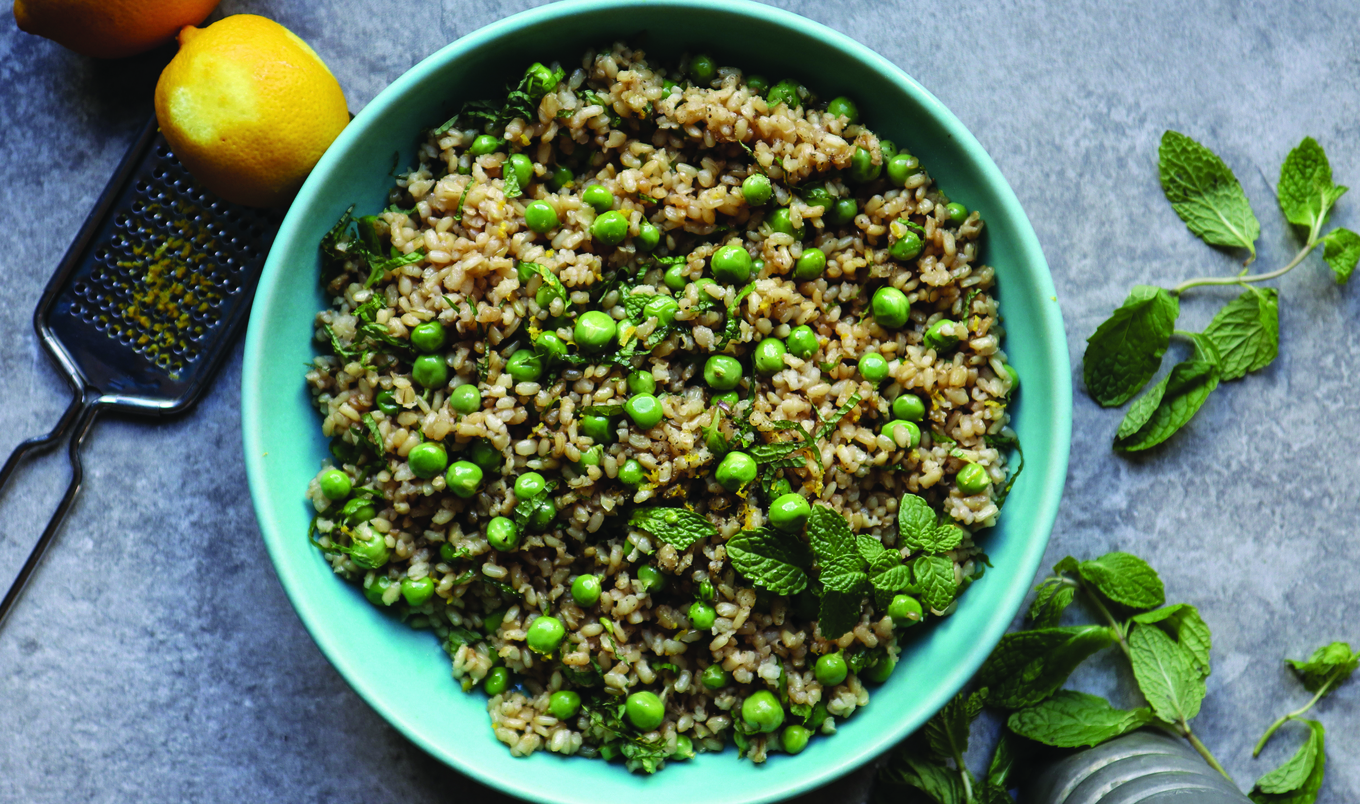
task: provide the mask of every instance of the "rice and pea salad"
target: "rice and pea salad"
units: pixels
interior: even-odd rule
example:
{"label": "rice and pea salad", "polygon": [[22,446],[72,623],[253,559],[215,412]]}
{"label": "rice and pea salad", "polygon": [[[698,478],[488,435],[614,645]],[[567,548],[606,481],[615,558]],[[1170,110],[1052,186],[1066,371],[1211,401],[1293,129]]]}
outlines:
{"label": "rice and pea salad", "polygon": [[321,353],[306,375],[333,457],[307,489],[317,513],[311,538],[338,575],[358,585],[371,603],[440,637],[463,689],[483,688],[494,734],[518,756],[540,750],[623,761],[646,773],[730,742],[756,763],[773,751],[797,752],[869,702],[869,686],[888,678],[907,630],[948,613],[986,564],[972,533],[993,524],[1007,491],[1008,400],[1019,382],[1003,356],[992,268],[979,263],[980,216],[947,199],[917,159],[865,128],[850,98],[821,102],[796,82],[771,83],[697,54],[670,71],[647,64],[641,51],[619,44],[587,54],[572,72],[535,63],[503,100],[474,102],[422,140],[418,167],[397,179],[387,211],[338,223],[320,245],[327,307],[314,321]]}

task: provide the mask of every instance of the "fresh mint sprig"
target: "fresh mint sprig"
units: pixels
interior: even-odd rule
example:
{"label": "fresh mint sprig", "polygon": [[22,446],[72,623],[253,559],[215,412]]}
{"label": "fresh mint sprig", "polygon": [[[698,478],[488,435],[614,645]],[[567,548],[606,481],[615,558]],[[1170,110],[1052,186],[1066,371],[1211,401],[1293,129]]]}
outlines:
{"label": "fresh mint sprig", "polygon": [[[1102,407],[1123,406],[1156,375],[1174,335],[1190,341],[1195,353],[1132,405],[1118,430],[1114,446],[1128,452],[1148,449],[1165,441],[1187,424],[1221,382],[1234,381],[1268,366],[1279,353],[1278,291],[1254,286],[1278,278],[1297,267],[1321,243],[1324,258],[1340,284],[1348,281],[1360,259],[1360,235],[1339,226],[1323,234],[1333,208],[1348,188],[1333,182],[1331,167],[1321,146],[1311,136],[1290,152],[1282,166],[1276,195],[1286,220],[1297,228],[1305,244],[1285,266],[1267,273],[1189,279],[1169,289],[1146,285],[1135,286],[1123,304],[1088,338],[1082,374],[1089,394]],[[1224,161],[1202,144],[1178,132],[1166,131],[1159,147],[1159,173],[1165,196],[1190,231],[1210,245],[1248,250],[1247,265],[1255,260],[1260,225],[1239,182]],[[1219,285],[1239,285],[1244,291],[1223,307],[1202,334],[1175,330],[1183,294],[1193,288]]]}

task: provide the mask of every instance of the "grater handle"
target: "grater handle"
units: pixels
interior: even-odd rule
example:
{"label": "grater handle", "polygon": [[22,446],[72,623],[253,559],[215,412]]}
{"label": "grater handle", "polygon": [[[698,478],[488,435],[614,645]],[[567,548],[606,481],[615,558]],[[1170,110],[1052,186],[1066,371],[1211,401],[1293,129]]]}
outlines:
{"label": "grater handle", "polygon": [[47,446],[60,439],[74,423],[73,433],[68,446],[68,456],[72,471],[71,480],[56,510],[0,604],[0,627],[14,606],[64,520],[81,486],[83,473],[79,450],[101,407],[96,396],[85,390],[68,408],[53,431],[44,436],[30,439],[20,444],[0,471],[0,488],[7,481],[23,455],[33,448]]}

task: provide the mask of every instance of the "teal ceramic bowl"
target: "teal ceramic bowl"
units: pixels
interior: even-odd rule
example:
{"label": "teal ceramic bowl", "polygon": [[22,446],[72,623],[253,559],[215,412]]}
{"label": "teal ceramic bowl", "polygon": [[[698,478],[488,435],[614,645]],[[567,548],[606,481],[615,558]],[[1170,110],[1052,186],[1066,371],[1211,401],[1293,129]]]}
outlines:
{"label": "teal ceramic bowl", "polygon": [[[938,100],[890,62],[835,31],[786,12],[749,2],[569,0],[510,17],[451,44],[405,73],[361,111],[319,162],[286,216],[259,283],[248,331],[242,389],[244,444],[250,487],[262,533],[284,589],[322,651],[361,696],[406,736],[439,759],[489,785],[536,802],[646,801],[652,804],[763,802],[783,799],[843,775],[883,752],[923,723],[969,679],[1013,619],[1034,576],[1054,521],[1067,465],[1071,417],[1068,353],[1053,284],[1033,230],[1010,187],[976,139]],[[671,765],[652,778],[630,774],[620,765],[541,753],[517,760],[491,734],[482,693],[464,694],[451,678],[449,661],[431,633],[413,631],[386,617],[333,575],[306,537],[311,512],[302,495],[327,450],[304,387],[302,366],[313,357],[312,319],[325,302],[317,289],[317,242],[351,202],[364,214],[385,207],[394,155],[409,164],[419,130],[442,122],[463,100],[492,96],[532,60],[576,62],[588,46],[641,36],[651,58],[673,59],[689,48],[711,52],[718,60],[774,77],[795,76],[824,96],[853,95],[867,123],[920,157],[948,194],[982,213],[987,223],[984,258],[996,268],[1007,333],[1006,350],[1024,382],[1013,422],[1024,446],[1026,466],[997,526],[980,539],[995,566],[962,597],[956,612],[913,640],[893,677],[830,739],[816,739],[797,757],[775,754],[761,767],[736,758],[734,749]]]}

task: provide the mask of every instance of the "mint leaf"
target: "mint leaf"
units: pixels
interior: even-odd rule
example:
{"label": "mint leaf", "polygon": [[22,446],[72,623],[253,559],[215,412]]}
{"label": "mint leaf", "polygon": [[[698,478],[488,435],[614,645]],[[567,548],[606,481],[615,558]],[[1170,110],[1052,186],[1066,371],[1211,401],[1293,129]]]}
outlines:
{"label": "mint leaf", "polygon": [[842,419],[862,401],[857,391],[841,406],[833,413],[817,431],[816,439],[820,441],[828,438],[836,429]]}
{"label": "mint leaf", "polygon": [[947,558],[922,556],[916,559],[911,565],[916,584],[921,590],[922,602],[926,603],[928,608],[937,612],[946,609],[954,599],[956,587],[954,573],[954,562]]}
{"label": "mint leaf", "polygon": [[842,556],[822,562],[819,579],[826,589],[846,594],[862,595],[868,588],[869,578],[862,561],[856,556]]}
{"label": "mint leaf", "polygon": [[1241,186],[1229,167],[1213,152],[1189,137],[1174,131],[1167,131],[1163,135],[1159,149],[1159,174],[1164,193],[1178,215],[1195,235],[1212,245],[1246,248],[1251,254],[1250,262],[1256,258],[1254,241],[1259,237],[1260,227]]}
{"label": "mint leaf", "polygon": [[1027,614],[1034,628],[1049,628],[1057,625],[1063,612],[1073,601],[1077,588],[1060,579],[1049,579],[1036,588],[1038,593]]}
{"label": "mint leaf", "polygon": [[426,253],[424,249],[418,249],[409,254],[402,254],[393,247],[389,258],[385,259],[378,259],[375,253],[366,254],[370,268],[370,273],[364,285],[365,288],[370,288],[382,279],[389,272],[399,267],[416,263],[424,259]]}
{"label": "mint leaf", "polygon": [[803,590],[808,584],[806,569],[811,566],[813,556],[802,541],[770,528],[760,528],[740,533],[728,540],[725,548],[734,568],[753,583],[778,595],[793,595]]}
{"label": "mint leaf", "polygon": [[[917,801],[923,797],[936,804],[972,804],[964,789],[959,771],[947,767],[914,754],[909,745],[903,745],[880,770],[878,780],[881,788],[875,798],[877,802],[898,801]],[[921,791],[919,795],[900,790],[905,787]]]}
{"label": "mint leaf", "polygon": [[999,708],[1020,709],[1040,702],[1059,689],[1074,669],[1089,656],[1113,643],[1116,639],[1111,629],[1101,626],[1090,625],[1036,629],[1006,634],[978,672],[974,682],[989,688],[988,704]]}
{"label": "mint leaf", "polygon": [[912,571],[906,564],[899,564],[871,576],[871,584],[875,589],[885,592],[897,592],[906,589],[912,583]]}
{"label": "mint leaf", "polygon": [[938,518],[935,512],[923,498],[906,492],[899,503],[898,524],[902,546],[918,550],[923,542],[935,529]]}
{"label": "mint leaf", "polygon": [[1021,736],[1051,746],[1068,748],[1097,745],[1138,728],[1155,720],[1151,710],[1145,707],[1132,710],[1114,709],[1105,698],[1071,690],[1059,690],[1050,699],[1011,714],[1007,724],[1011,731]]}
{"label": "mint leaf", "polygon": [[1309,232],[1308,242],[1313,242],[1335,203],[1348,189],[1333,183],[1330,165],[1323,149],[1313,138],[1307,137],[1289,153],[1282,165],[1277,193],[1281,208],[1290,223],[1307,228]]}
{"label": "mint leaf", "polygon": [[1278,293],[1273,287],[1261,290],[1251,287],[1223,307],[1205,330],[1204,335],[1213,341],[1221,357],[1221,381],[1236,380],[1248,373],[1262,369],[1271,363],[1278,354],[1279,340]]}
{"label": "mint leaf", "polygon": [[1088,338],[1083,360],[1083,377],[1088,392],[1097,403],[1106,407],[1121,405],[1133,396],[1156,374],[1169,343],[1179,311],[1179,301],[1165,289],[1139,284],[1133,288],[1124,303]]}
{"label": "mint leaf", "polygon": [[1112,552],[1094,560],[1081,562],[1078,569],[1082,578],[1093,585],[1105,597],[1116,603],[1137,609],[1146,609],[1158,606],[1165,602],[1164,586],[1154,569],[1139,557],[1123,552]]}
{"label": "mint leaf", "polygon": [[824,505],[814,505],[811,510],[806,530],[812,550],[818,559],[824,561],[833,557],[856,554],[855,537],[846,520],[832,509]]}
{"label": "mint leaf", "polygon": [[663,507],[641,507],[634,510],[629,519],[630,526],[650,533],[657,538],[679,550],[687,549],[700,539],[717,536],[717,528],[703,516],[687,509]]}
{"label": "mint leaf", "polygon": [[927,741],[933,754],[940,759],[950,759],[962,756],[967,753],[972,721],[980,714],[985,704],[988,692],[984,689],[968,694],[961,691],[952,699],[923,726],[921,730]]}
{"label": "mint leaf", "polygon": [[1168,723],[1175,724],[1186,723],[1198,714],[1206,689],[1204,679],[1194,668],[1188,652],[1175,643],[1160,628],[1139,624],[1134,626],[1128,640],[1132,667],[1138,686],[1158,717]]}
{"label": "mint leaf", "polygon": [[1308,691],[1315,693],[1330,681],[1329,693],[1349,678],[1360,665],[1360,654],[1352,651],[1348,643],[1334,642],[1326,646],[1318,648],[1306,661],[1286,660],[1293,668]]}
{"label": "mint leaf", "polygon": [[1132,405],[1116,435],[1115,447],[1127,451],[1141,451],[1160,444],[1189,422],[1218,384],[1221,375],[1216,348],[1203,335],[1196,335],[1196,357],[1177,364],[1168,376]]}
{"label": "mint leaf", "polygon": [[1257,793],[1273,796],[1288,794],[1306,787],[1315,770],[1324,760],[1325,732],[1321,723],[1311,720],[1301,720],[1309,729],[1307,738],[1294,755],[1283,764],[1258,779],[1254,787],[1252,797],[1254,801]]}
{"label": "mint leaf", "polygon": [[828,588],[821,598],[818,620],[822,638],[835,641],[859,623],[863,597],[861,593],[848,594]]}
{"label": "mint leaf", "polygon": [[1193,605],[1180,603],[1139,614],[1131,618],[1136,622],[1146,624],[1156,624],[1169,632],[1189,655],[1201,676],[1206,678],[1210,673],[1211,632]]}
{"label": "mint leaf", "polygon": [[553,295],[563,300],[564,304],[570,306],[570,297],[565,287],[560,280],[550,269],[540,263],[520,262],[516,266],[521,275],[536,273],[541,277],[542,283],[548,287]]}
{"label": "mint leaf", "polygon": [[1333,270],[1339,283],[1343,284],[1348,281],[1360,260],[1360,235],[1346,228],[1335,228],[1323,238],[1324,248],[1324,259]]}
{"label": "mint leaf", "polygon": [[872,566],[876,561],[881,559],[888,551],[877,538],[863,534],[856,536],[856,547],[857,551],[864,561]]}

